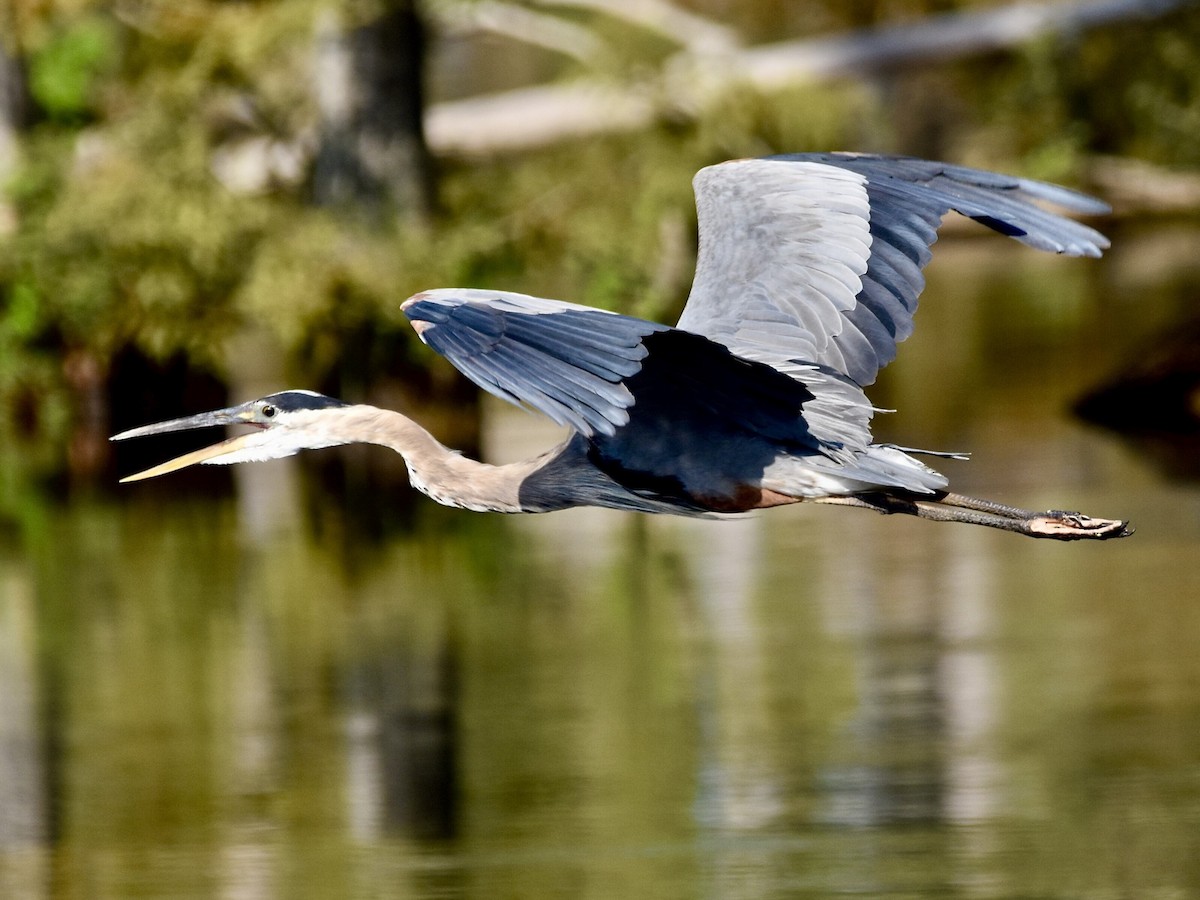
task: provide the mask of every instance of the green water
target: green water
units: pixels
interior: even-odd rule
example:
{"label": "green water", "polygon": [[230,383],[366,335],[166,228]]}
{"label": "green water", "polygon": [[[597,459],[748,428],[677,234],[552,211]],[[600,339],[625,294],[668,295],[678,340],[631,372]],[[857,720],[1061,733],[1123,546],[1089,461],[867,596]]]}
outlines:
{"label": "green water", "polygon": [[[697,522],[586,511],[508,518],[419,506],[415,528],[368,545],[354,545],[336,492],[257,509],[277,464],[245,469],[241,500],[177,500],[167,479],[51,508],[0,538],[0,896],[42,898],[205,897],[683,898],[706,897],[1190,897],[1200,885],[1200,487],[1164,479],[1131,448],[1069,419],[1064,405],[1176,308],[1183,293],[1129,256],[1098,264],[1007,255],[995,240],[945,248],[914,338],[874,397],[901,412],[879,424],[897,442],[974,452],[973,462],[943,465],[959,490],[1020,504],[1134,518],[1137,536],[1114,544],[1071,545],[838,509],[790,508],[735,522]],[[549,443],[530,418],[490,408],[489,441],[498,457]],[[1194,277],[1188,252],[1167,282]]]}

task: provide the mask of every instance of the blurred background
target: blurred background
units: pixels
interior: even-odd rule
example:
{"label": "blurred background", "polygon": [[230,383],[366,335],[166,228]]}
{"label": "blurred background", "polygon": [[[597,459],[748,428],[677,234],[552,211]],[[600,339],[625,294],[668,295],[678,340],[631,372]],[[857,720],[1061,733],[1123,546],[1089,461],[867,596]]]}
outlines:
{"label": "blurred background", "polygon": [[[1200,9],[1185,0],[974,2],[967,0],[258,0],[4,0],[0,5],[0,897],[1188,897],[1200,892],[1200,142]],[[696,246],[690,176],[701,166],[734,157],[832,148],[910,153],[1066,183],[1111,201],[1114,213],[1093,223],[1114,240],[1103,261],[1048,258],[963,222],[947,222],[913,336],[872,391],[879,439],[973,453],[942,467],[958,490],[1018,505],[1132,518],[1139,533],[1117,544],[1070,545],[837,509],[791,508],[725,523],[582,510],[515,519],[442,509],[409,489],[401,459],[379,448],[341,448],[268,464],[198,469],[118,488],[116,478],[210,440],[206,435],[109,445],[112,432],[297,386],[409,412],[448,444],[499,462],[539,452],[559,437],[548,423],[488,401],[414,338],[398,305],[421,288],[460,285],[513,289],[673,322],[686,298]]]}

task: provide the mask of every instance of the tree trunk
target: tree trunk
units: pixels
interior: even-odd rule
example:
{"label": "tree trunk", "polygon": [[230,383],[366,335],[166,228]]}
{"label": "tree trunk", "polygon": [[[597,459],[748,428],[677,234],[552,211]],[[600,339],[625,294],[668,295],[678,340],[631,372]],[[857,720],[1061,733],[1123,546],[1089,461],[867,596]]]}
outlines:
{"label": "tree trunk", "polygon": [[[28,106],[24,73],[8,21],[11,16],[3,15],[0,25],[4,26],[0,34],[0,187],[15,170],[19,155],[19,133],[26,121]],[[10,233],[16,228],[15,215],[4,195],[0,192],[0,236]],[[4,37],[4,31],[8,32],[9,38]]]}
{"label": "tree trunk", "polygon": [[329,12],[318,25],[316,64],[316,93],[322,119],[322,134],[314,171],[314,197],[317,204],[357,206],[404,221],[421,221],[434,207],[434,185],[431,160],[423,135],[425,32],[412,0],[390,0],[375,20],[345,27]]}

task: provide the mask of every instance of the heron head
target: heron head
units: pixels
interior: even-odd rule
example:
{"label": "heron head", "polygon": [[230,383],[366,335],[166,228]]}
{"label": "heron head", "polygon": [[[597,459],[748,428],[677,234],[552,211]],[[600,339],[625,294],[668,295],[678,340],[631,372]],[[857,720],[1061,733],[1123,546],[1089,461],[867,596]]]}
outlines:
{"label": "heron head", "polygon": [[327,427],[330,411],[348,406],[344,402],[318,393],[304,390],[288,390],[235,406],[139,427],[112,436],[110,440],[116,441],[156,434],[224,425],[246,425],[253,429],[218,443],[183,455],[141,472],[120,479],[125,482],[147,479],[196,464],[227,464],[283,458],[304,450],[344,444]]}

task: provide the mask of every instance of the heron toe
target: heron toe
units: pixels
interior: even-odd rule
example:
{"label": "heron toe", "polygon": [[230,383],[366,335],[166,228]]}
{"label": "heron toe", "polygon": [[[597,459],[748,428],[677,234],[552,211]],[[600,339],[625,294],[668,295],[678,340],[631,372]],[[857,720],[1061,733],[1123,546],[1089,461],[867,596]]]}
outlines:
{"label": "heron toe", "polygon": [[1090,517],[1077,512],[1052,510],[1029,520],[1030,534],[1034,536],[1063,540],[1098,539],[1102,540],[1130,536],[1133,532],[1127,520],[1114,520]]}

